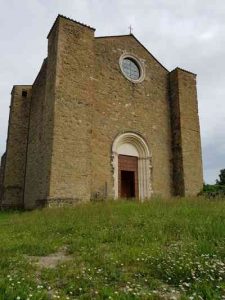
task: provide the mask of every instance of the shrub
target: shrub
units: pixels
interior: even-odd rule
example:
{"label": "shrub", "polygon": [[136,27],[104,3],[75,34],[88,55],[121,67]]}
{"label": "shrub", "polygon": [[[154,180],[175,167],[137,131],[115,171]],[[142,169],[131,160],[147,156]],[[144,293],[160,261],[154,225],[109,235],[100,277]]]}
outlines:
{"label": "shrub", "polygon": [[221,197],[225,197],[225,185],[222,185],[217,183],[215,184],[204,184],[202,192],[199,194],[210,198]]}

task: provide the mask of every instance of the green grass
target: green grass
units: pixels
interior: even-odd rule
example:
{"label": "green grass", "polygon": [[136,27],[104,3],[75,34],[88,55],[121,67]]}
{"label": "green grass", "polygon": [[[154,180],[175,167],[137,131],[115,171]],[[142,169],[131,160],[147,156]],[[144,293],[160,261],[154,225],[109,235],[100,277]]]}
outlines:
{"label": "green grass", "polygon": [[[160,200],[156,199],[143,203],[125,201],[93,203],[79,205],[73,208],[55,208],[26,212],[0,212],[0,299],[93,299],[177,299],[177,295],[182,299],[225,299],[225,200],[187,199]],[[44,256],[56,252],[63,247],[67,247],[68,255],[71,255],[71,261],[63,262],[54,269],[46,268],[40,269],[28,259],[28,256]]]}

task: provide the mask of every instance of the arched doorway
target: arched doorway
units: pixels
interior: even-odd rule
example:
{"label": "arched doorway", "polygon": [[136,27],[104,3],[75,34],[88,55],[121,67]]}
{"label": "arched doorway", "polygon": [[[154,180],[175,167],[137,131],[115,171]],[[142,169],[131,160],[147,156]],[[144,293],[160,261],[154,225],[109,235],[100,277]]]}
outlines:
{"label": "arched doorway", "polygon": [[115,198],[123,197],[128,198],[137,198],[143,200],[151,197],[152,192],[151,183],[151,158],[149,149],[147,144],[143,138],[139,135],[135,133],[130,132],[126,132],[116,137],[113,143],[112,150],[112,163],[114,172],[113,176],[114,180],[114,192]]}

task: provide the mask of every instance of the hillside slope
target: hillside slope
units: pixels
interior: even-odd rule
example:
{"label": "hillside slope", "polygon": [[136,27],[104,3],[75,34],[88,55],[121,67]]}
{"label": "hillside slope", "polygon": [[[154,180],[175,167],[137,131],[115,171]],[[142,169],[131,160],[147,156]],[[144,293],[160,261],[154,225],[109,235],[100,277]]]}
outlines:
{"label": "hillside slope", "polygon": [[203,199],[173,199],[165,201],[156,199],[145,203],[124,201],[82,204],[72,208],[51,208],[30,212],[5,212],[0,214],[0,299],[94,299],[225,299],[225,201],[221,200],[210,201]]}

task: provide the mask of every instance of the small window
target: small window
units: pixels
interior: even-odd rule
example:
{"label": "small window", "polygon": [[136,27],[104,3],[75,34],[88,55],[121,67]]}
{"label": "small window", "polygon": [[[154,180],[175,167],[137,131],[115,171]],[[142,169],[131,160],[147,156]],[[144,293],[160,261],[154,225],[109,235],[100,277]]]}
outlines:
{"label": "small window", "polygon": [[27,97],[27,91],[26,90],[22,90],[22,97]]}

